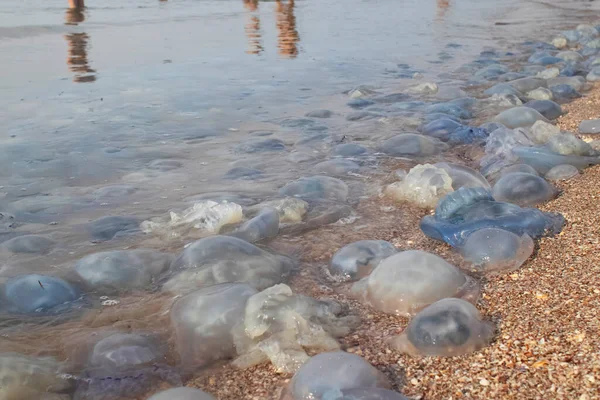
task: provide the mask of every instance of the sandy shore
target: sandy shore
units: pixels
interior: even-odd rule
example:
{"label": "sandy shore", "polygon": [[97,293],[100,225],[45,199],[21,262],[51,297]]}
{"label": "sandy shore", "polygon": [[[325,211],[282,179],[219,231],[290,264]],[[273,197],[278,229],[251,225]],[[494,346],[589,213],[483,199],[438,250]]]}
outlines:
{"label": "sandy shore", "polygon": [[[403,330],[407,323],[406,319],[385,315],[341,295],[344,289],[327,280],[321,269],[339,246],[360,239],[388,239],[399,247],[424,249],[438,254],[457,265],[464,267],[461,258],[445,245],[426,238],[418,228],[418,222],[427,210],[406,209],[384,212],[384,207],[392,205],[384,199],[358,206],[358,214],[379,230],[372,231],[360,228],[360,220],[347,227],[329,226],[303,236],[299,242],[304,245],[301,272],[290,281],[294,290],[310,295],[333,297],[347,304],[362,317],[362,326],[341,341],[344,350],[359,354],[388,375],[397,390],[414,399],[600,399],[600,214],[598,210],[600,198],[600,166],[587,169],[582,175],[556,185],[563,191],[558,198],[544,205],[542,210],[563,213],[567,222],[561,234],[553,238],[544,238],[538,242],[534,255],[515,273],[482,280],[482,296],[477,306],[484,316],[497,325],[497,337],[491,345],[471,355],[452,358],[413,358],[391,351],[385,344],[386,338]],[[261,399],[276,399],[290,376],[277,375],[270,366],[264,364],[241,372],[226,365],[204,372],[186,384],[207,390],[222,400]],[[580,120],[600,117],[600,88],[595,88],[587,96],[564,106],[569,113],[558,120],[561,128],[575,132]]]}

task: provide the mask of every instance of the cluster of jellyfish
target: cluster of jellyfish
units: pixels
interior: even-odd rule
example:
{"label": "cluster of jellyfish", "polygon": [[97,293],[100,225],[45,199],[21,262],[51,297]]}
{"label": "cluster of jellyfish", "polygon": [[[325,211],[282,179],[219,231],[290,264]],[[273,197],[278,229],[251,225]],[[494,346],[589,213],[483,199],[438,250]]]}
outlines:
{"label": "cluster of jellyfish", "polygon": [[[277,372],[294,375],[282,394],[282,400],[398,400],[406,398],[393,390],[388,377],[357,355],[344,352],[339,341],[361,323],[342,303],[331,299],[317,299],[295,292],[285,283],[296,267],[296,261],[258,246],[284,232],[298,232],[336,221],[346,215],[348,207],[330,207],[348,202],[349,187],[339,176],[360,171],[360,164],[344,159],[371,153],[412,160],[419,164],[407,171],[397,171],[397,180],[382,189],[382,196],[435,211],[422,218],[420,228],[427,237],[448,244],[463,256],[470,269],[462,270],[433,254],[419,250],[400,250],[386,240],[360,240],[338,250],[328,264],[328,275],[333,281],[351,285],[348,293],[379,312],[410,319],[404,331],[388,339],[390,348],[413,357],[451,357],[478,351],[493,341],[495,326],[484,320],[476,307],[480,289],[476,277],[518,270],[532,255],[537,238],[559,233],[564,223],[563,216],[534,208],[560,194],[554,182],[573,178],[590,165],[600,164],[598,144],[561,130],[550,122],[563,114],[560,104],[578,97],[600,78],[600,26],[581,25],[552,39],[550,43],[526,43],[524,66],[515,71],[502,63],[504,54],[486,50],[477,61],[465,66],[474,84],[487,86],[482,99],[468,97],[461,89],[444,89],[432,83],[422,83],[404,92],[385,95],[363,86],[350,91],[350,107],[358,110],[347,120],[360,120],[393,108],[419,120],[418,133],[404,133],[382,140],[379,149],[370,150],[351,142],[334,147],[335,159],[315,165],[314,176],[300,178],[280,188],[279,198],[251,206],[236,197],[203,196],[189,208],[141,222],[117,217],[103,217],[92,225],[91,234],[100,241],[133,231],[171,240],[202,232],[202,238],[187,245],[178,256],[149,249],[115,250],[90,254],[77,261],[66,277],[33,274],[19,275],[4,281],[0,289],[0,314],[36,318],[63,316],[67,320],[94,306],[97,295],[110,296],[151,289],[172,296],[169,317],[179,364],[170,365],[165,339],[150,332],[100,331],[86,342],[72,361],[60,361],[50,356],[38,357],[15,353],[0,353],[0,398],[10,400],[111,399],[141,393],[155,381],[168,382],[173,388],[154,394],[150,400],[215,400],[211,394],[185,386],[183,377],[223,359],[239,369],[270,362]],[[2,252],[46,254],[58,244],[40,235],[22,235],[1,243]],[[457,145],[481,149],[478,167],[447,162],[426,163]],[[490,110],[499,110],[492,120],[477,127],[468,125],[474,116]],[[593,135],[600,131],[600,121],[584,121],[579,133]],[[432,102],[414,101],[417,95]],[[321,118],[324,112],[308,116]]]}

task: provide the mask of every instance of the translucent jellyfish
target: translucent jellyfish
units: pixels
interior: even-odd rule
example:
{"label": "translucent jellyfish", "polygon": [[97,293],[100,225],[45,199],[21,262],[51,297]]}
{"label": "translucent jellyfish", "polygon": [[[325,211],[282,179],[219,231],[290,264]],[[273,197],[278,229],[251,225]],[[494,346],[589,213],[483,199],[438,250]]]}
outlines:
{"label": "translucent jellyfish", "polygon": [[403,180],[389,185],[385,190],[386,195],[400,201],[407,201],[415,204],[421,207],[435,207],[439,199],[452,191],[452,181],[446,170],[428,164],[418,165],[411,169]]}
{"label": "translucent jellyfish", "polygon": [[161,274],[167,270],[173,257],[169,254],[146,249],[138,249],[136,250],[120,250],[95,253],[84,257],[76,263],[74,270],[78,277],[90,288],[107,292],[124,291],[136,289],[146,289],[152,285]]}
{"label": "translucent jellyfish", "polygon": [[502,108],[522,105],[523,103],[520,97],[512,94],[495,94],[487,99],[487,103],[492,105],[493,107]]}
{"label": "translucent jellyfish", "polygon": [[208,233],[215,234],[219,232],[223,226],[240,222],[243,217],[242,207],[238,204],[225,201],[219,203],[211,200],[205,200],[196,203],[191,207],[180,213],[171,211],[168,217],[155,220],[145,221],[140,225],[144,233],[155,233],[167,238],[174,238],[186,235],[190,229],[194,229],[204,231]]}
{"label": "translucent jellyfish", "polygon": [[477,171],[469,167],[458,164],[442,162],[434,164],[435,167],[440,168],[446,171],[452,180],[452,188],[456,190],[462,187],[474,187],[491,188],[489,182]]}
{"label": "translucent jellyfish", "polygon": [[536,121],[540,120],[548,122],[546,118],[538,112],[532,108],[523,106],[510,108],[502,112],[496,116],[495,121],[502,123],[508,128],[531,127]]}
{"label": "translucent jellyfish", "polygon": [[313,357],[301,367],[291,380],[288,389],[288,397],[283,397],[287,400],[327,400],[338,394],[341,390],[362,388],[367,389],[388,389],[390,385],[385,375],[371,365],[358,355],[338,351],[334,352],[322,353]]}
{"label": "translucent jellyfish", "polygon": [[476,231],[469,236],[460,250],[461,254],[472,264],[474,269],[483,273],[506,272],[516,270],[532,255],[534,248],[534,241],[526,234],[519,236],[506,230],[494,228],[485,228]]}
{"label": "translucent jellyfish", "polygon": [[38,235],[23,235],[21,236],[17,236],[2,243],[0,247],[4,250],[14,253],[39,254],[47,254],[53,249],[56,244],[56,242],[44,236]]}
{"label": "translucent jellyfish", "polygon": [[592,165],[600,164],[600,157],[565,155],[555,153],[546,148],[540,147],[528,147],[516,146],[512,149],[512,153],[522,162],[532,166],[537,171],[542,174],[546,174],[550,169],[558,165],[565,164],[573,165],[580,170]]}
{"label": "translucent jellyfish", "polygon": [[333,276],[346,280],[358,280],[370,274],[375,267],[384,259],[396,253],[397,249],[389,242],[381,240],[362,240],[347,245],[343,247],[334,254],[329,265],[329,271]]}
{"label": "translucent jellyfish", "polygon": [[309,112],[304,116],[311,118],[328,118],[332,116],[333,112],[329,110],[325,109],[317,109],[319,110],[314,110],[310,112]]}
{"label": "translucent jellyfish", "polygon": [[136,218],[131,217],[113,216],[105,216],[107,217],[102,217],[92,222],[89,227],[90,234],[94,240],[103,241],[111,240],[116,237],[120,237],[140,231],[139,222]]}
{"label": "translucent jellyfish", "polygon": [[367,107],[372,105],[376,103],[374,101],[361,98],[356,98],[351,100],[346,104],[350,107],[354,109],[359,109]]}
{"label": "translucent jellyfish", "polygon": [[234,232],[231,235],[251,243],[257,242],[261,240],[277,236],[279,229],[279,214],[277,210],[273,208],[264,208],[254,217],[243,224]]}
{"label": "translucent jellyfish", "polygon": [[453,120],[449,119],[442,118],[430,122],[424,125],[421,129],[421,133],[424,135],[430,136],[441,140],[446,141],[450,138],[450,134],[459,128],[463,126],[463,125]]}
{"label": "translucent jellyfish", "polygon": [[535,175],[539,175],[535,169],[529,165],[525,164],[514,164],[509,166],[502,168],[500,172],[500,176],[503,176],[508,174],[517,173],[525,173]]}
{"label": "translucent jellyfish", "polygon": [[509,68],[501,64],[492,64],[481,69],[474,74],[475,77],[487,80],[491,80],[496,78],[499,76],[509,72]]}
{"label": "translucent jellyfish", "polygon": [[373,388],[360,388],[358,389],[348,389],[340,391],[339,394],[331,394],[331,397],[323,398],[325,400],[409,400],[408,398],[397,392],[385,389]]}
{"label": "translucent jellyfish", "polygon": [[222,284],[208,287],[194,291],[178,299],[173,305],[170,312],[171,323],[175,331],[176,347],[184,368],[189,369],[205,366],[213,361],[230,358],[236,355],[233,332],[235,326],[243,324],[246,303],[249,298],[258,292],[248,284]]}
{"label": "translucent jellyfish", "polygon": [[497,228],[507,230],[518,235],[526,234],[535,239],[542,236],[558,234],[564,224],[564,218],[559,214],[543,212],[534,208],[522,208],[513,204],[495,201],[490,192],[481,188],[462,188],[444,197],[439,203],[434,216],[425,216],[421,222],[421,228],[425,235],[431,238],[445,242],[455,247],[460,247],[473,232],[485,228]]}
{"label": "translucent jellyfish", "polygon": [[303,217],[307,212],[309,208],[309,204],[305,201],[294,197],[287,197],[285,198],[266,201],[254,207],[249,207],[248,212],[260,211],[264,208],[273,208],[279,213],[279,219],[281,223],[296,223],[302,221]]}
{"label": "translucent jellyfish", "polygon": [[237,146],[237,151],[245,153],[257,153],[277,151],[281,151],[285,149],[285,144],[281,140],[277,139],[254,139],[243,143]]}
{"label": "translucent jellyfish", "polygon": [[304,350],[319,351],[328,351],[339,350],[340,346],[335,338],[347,335],[358,322],[358,318],[352,316],[340,317],[342,307],[334,300],[316,300],[305,296],[293,294],[291,289],[282,283],[269,288],[249,298],[245,309],[244,326],[233,336],[239,357],[233,362],[237,367],[244,368],[269,360],[279,372],[294,373],[310,358]]}
{"label": "translucent jellyfish", "polygon": [[525,77],[508,82],[508,84],[520,92],[525,93],[530,92],[539,88],[543,88],[547,87],[546,80],[541,78],[533,77]]}
{"label": "translucent jellyfish", "polygon": [[555,57],[544,51],[537,51],[529,57],[528,62],[534,64],[541,65],[545,66],[559,63],[564,60],[557,57]]}
{"label": "translucent jellyfish", "polygon": [[426,113],[441,113],[446,114],[462,119],[468,119],[472,117],[472,113],[468,110],[463,108],[456,104],[449,102],[444,103],[439,103],[428,106],[425,110]]}
{"label": "translucent jellyfish", "polygon": [[537,111],[547,119],[549,120],[553,120],[561,116],[563,113],[561,106],[555,102],[550,100],[533,100],[524,104],[524,107],[528,107],[533,109]]}
{"label": "translucent jellyfish", "polygon": [[484,94],[488,96],[499,95],[514,95],[522,99],[523,94],[508,83],[499,83],[484,91]]}
{"label": "translucent jellyfish", "polygon": [[421,157],[434,155],[446,150],[449,146],[437,139],[417,134],[400,134],[384,141],[381,147],[381,151],[389,155],[399,157]]}
{"label": "translucent jellyfish", "polygon": [[560,128],[555,125],[542,121],[536,121],[530,129],[530,133],[529,137],[535,142],[539,144],[544,144],[548,142],[552,137],[561,134]]}
{"label": "translucent jellyfish", "polygon": [[336,156],[348,157],[352,157],[364,155],[368,153],[368,149],[360,145],[352,143],[347,143],[345,144],[340,144],[335,146],[332,150],[332,154]]}
{"label": "translucent jellyfish", "polygon": [[4,286],[0,291],[3,308],[10,312],[15,313],[43,315],[58,313],[69,310],[73,302],[79,298],[79,292],[73,285],[59,278],[43,275],[32,274],[18,276],[8,280]]}
{"label": "translucent jellyfish", "polygon": [[600,132],[600,119],[595,119],[593,120],[585,120],[581,122],[578,128],[579,132],[583,134],[595,134]]}
{"label": "translucent jellyfish", "polygon": [[436,302],[418,313],[410,322],[406,329],[398,336],[391,340],[391,347],[413,356],[440,356],[447,357],[467,354],[482,348],[490,343],[494,335],[495,327],[490,323],[482,321],[480,314],[476,308],[470,303],[460,299],[447,298]]}
{"label": "translucent jellyfish", "polygon": [[564,48],[568,45],[568,41],[565,37],[561,36],[557,36],[552,39],[551,44],[557,48],[560,49]]}
{"label": "translucent jellyfish", "polygon": [[188,246],[172,264],[172,270],[182,270],[163,285],[163,290],[170,292],[182,293],[199,288],[222,283],[235,282],[241,282],[246,283],[259,290],[281,282],[288,276],[293,265],[292,261],[285,257],[271,254],[243,240],[228,236],[213,236],[196,241]]}
{"label": "translucent jellyfish", "polygon": [[349,173],[355,173],[360,171],[360,166],[356,163],[350,160],[342,159],[335,159],[333,160],[324,161],[319,163],[314,166],[314,171],[317,173],[331,175],[346,175]]}
{"label": "translucent jellyfish", "polygon": [[553,96],[552,91],[546,88],[539,88],[526,93],[528,94],[526,94],[527,99],[532,100],[552,100]]}
{"label": "translucent jellyfish", "polygon": [[240,166],[241,167],[235,167],[231,169],[225,174],[224,178],[234,180],[238,179],[242,179],[249,180],[256,179],[262,176],[262,171],[252,168]]}
{"label": "translucent jellyfish", "polygon": [[559,135],[555,135],[550,138],[546,144],[546,147],[551,151],[558,154],[564,155],[587,156],[595,156],[597,154],[589,144],[578,138],[573,134],[565,132]]}
{"label": "translucent jellyfish", "polygon": [[558,76],[560,72],[559,68],[555,67],[551,67],[537,73],[536,76],[543,79],[548,79],[553,78]]}
{"label": "translucent jellyfish", "polygon": [[412,315],[433,302],[446,297],[465,297],[471,299],[476,299],[479,291],[478,285],[455,267],[436,255],[418,250],[409,250],[400,252],[387,258],[380,263],[367,278],[354,285],[353,292],[363,296],[375,309],[391,314],[407,316]]}
{"label": "translucent jellyfish", "polygon": [[544,179],[536,175],[520,172],[517,172],[504,175],[497,181],[492,190],[493,197],[498,201],[502,201],[524,206],[531,206],[545,202],[554,198],[558,193],[557,189],[552,186]]}
{"label": "translucent jellyfish", "polygon": [[216,400],[216,398],[209,394],[201,390],[187,387],[179,387],[162,391],[151,396],[148,400]]}
{"label": "translucent jellyfish", "polygon": [[555,181],[562,180],[567,180],[575,176],[579,175],[579,170],[574,166],[566,164],[558,165],[552,168],[546,173],[545,178],[549,180]]}
{"label": "translucent jellyfish", "polygon": [[575,91],[580,91],[584,89],[586,85],[586,81],[584,77],[578,76],[569,77],[563,76],[558,76],[560,77],[552,78],[547,80],[549,88],[559,85],[563,85],[563,84],[571,86]]}
{"label": "translucent jellyfish", "polygon": [[521,128],[512,130],[500,128],[493,131],[487,139],[485,147],[485,155],[480,161],[481,171],[484,176],[491,176],[498,172],[504,167],[513,164],[519,159],[512,151],[516,146],[532,146],[533,144],[526,131]]}
{"label": "translucent jellyfish", "polygon": [[600,80],[600,67],[595,67],[590,70],[586,77],[586,80],[590,82],[595,82]]}
{"label": "translucent jellyfish", "polygon": [[348,186],[342,181],[335,178],[324,176],[312,176],[314,177],[302,178],[289,183],[280,189],[279,193],[284,196],[291,196],[306,199],[327,199],[342,202],[346,201],[348,194]]}
{"label": "translucent jellyfish", "polygon": [[44,357],[36,358],[15,353],[0,353],[0,398],[4,400],[69,400],[71,396],[67,394],[71,386],[71,381],[64,378],[63,372],[65,369],[63,365],[52,357]]}
{"label": "translucent jellyfish", "polygon": [[568,51],[562,51],[556,54],[557,57],[561,58],[566,61],[583,61],[584,57],[579,53],[575,51],[571,51],[567,50]]}
{"label": "translucent jellyfish", "polygon": [[145,335],[130,333],[114,333],[101,339],[93,346],[88,357],[86,368],[80,381],[75,394],[75,399],[101,400],[118,398],[126,396],[130,397],[144,392],[158,382],[165,381],[176,385],[181,383],[179,376],[167,365],[164,350],[158,346],[157,342]]}
{"label": "translucent jellyfish", "polygon": [[423,94],[434,94],[438,92],[438,85],[435,83],[428,82],[424,82],[424,83],[419,84],[408,89],[407,91],[408,93]]}
{"label": "translucent jellyfish", "polygon": [[357,111],[350,113],[346,116],[346,120],[349,121],[360,121],[372,119],[377,118],[382,116],[382,114],[377,113],[369,111],[365,111],[364,110],[360,111]]}

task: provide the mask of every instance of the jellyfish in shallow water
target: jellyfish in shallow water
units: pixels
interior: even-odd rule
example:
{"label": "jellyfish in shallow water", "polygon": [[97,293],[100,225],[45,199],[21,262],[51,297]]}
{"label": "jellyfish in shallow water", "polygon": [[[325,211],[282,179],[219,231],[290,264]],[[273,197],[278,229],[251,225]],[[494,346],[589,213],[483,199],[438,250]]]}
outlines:
{"label": "jellyfish in shallow water", "polygon": [[162,391],[151,396],[148,400],[216,400],[216,398],[209,394],[201,390],[187,387],[181,387],[177,388],[174,388]]}
{"label": "jellyfish in shallow water", "polygon": [[362,297],[376,309],[391,314],[408,316],[414,314],[424,307],[440,299],[447,297],[463,297],[473,300],[477,298],[479,292],[479,288],[475,281],[462,273],[455,267],[436,255],[418,250],[411,250],[398,253],[383,260],[373,271],[370,275],[354,285],[353,292]]}
{"label": "jellyfish in shallow water", "polygon": [[401,335],[394,337],[391,341],[391,347],[413,356],[454,356],[466,354],[480,349],[490,343],[494,333],[494,328],[492,324],[482,321],[478,310],[470,303],[460,299],[448,298],[436,302],[424,309],[415,316]]}
{"label": "jellyfish in shallow water", "polygon": [[283,396],[287,400],[321,400],[336,399],[335,395],[339,395],[341,391],[349,389],[376,389],[380,388],[388,389],[390,385],[385,375],[371,365],[358,355],[338,351],[318,354],[307,361],[293,377],[287,389],[287,396]]}
{"label": "jellyfish in shallow water", "polygon": [[518,235],[526,234],[535,239],[542,236],[558,234],[564,225],[564,217],[560,214],[544,212],[533,208],[522,208],[513,204],[496,201],[488,190],[480,188],[462,188],[444,197],[439,203],[434,216],[425,216],[421,222],[421,229],[428,237],[445,242],[455,247],[460,247],[471,233],[483,228],[497,228],[507,230]]}
{"label": "jellyfish in shallow water", "polygon": [[167,365],[163,350],[149,337],[140,334],[114,333],[96,342],[89,355],[87,366],[82,377],[79,382],[75,395],[75,400],[108,400],[126,396],[141,394],[160,381],[165,381],[174,385],[180,385],[181,381],[179,375]]}
{"label": "jellyfish in shallow water", "polygon": [[514,172],[502,176],[495,184],[492,191],[493,197],[499,201],[503,201],[523,206],[531,206],[551,200],[558,194],[558,190],[548,183],[545,179],[533,174],[518,172]]}
{"label": "jellyfish in shallow water", "polygon": [[171,269],[175,271],[180,271],[163,285],[163,290],[175,293],[185,293],[199,288],[217,284],[234,282],[247,283],[260,290],[281,282],[288,276],[294,263],[286,257],[275,255],[263,250],[244,240],[229,236],[212,236],[197,241],[188,246],[172,264]]}
{"label": "jellyfish in shallow water", "polygon": [[275,208],[263,208],[257,215],[240,226],[235,232],[230,235],[252,243],[265,239],[277,236],[279,229],[279,214]]}
{"label": "jellyfish in shallow water", "polygon": [[37,358],[15,353],[0,353],[0,398],[4,400],[66,400],[71,398],[67,393],[70,389],[72,385],[72,381],[64,377],[63,373],[65,369],[63,364],[50,357],[41,357]]}
{"label": "jellyfish in shallow water", "polygon": [[471,234],[467,239],[465,243],[460,249],[460,251],[467,261],[471,262],[474,270],[485,273],[506,272],[518,269],[531,255],[534,249],[534,241],[526,234],[519,236],[511,232],[502,229],[492,228],[483,228]]}
{"label": "jellyfish in shallow water", "polygon": [[7,311],[14,313],[36,315],[44,315],[61,313],[70,310],[73,302],[79,298],[79,292],[73,285],[59,278],[49,276],[33,274],[16,276],[9,280],[0,290],[0,302]]}
{"label": "jellyfish in shallow water", "polygon": [[342,202],[346,201],[348,194],[348,186],[342,181],[335,178],[324,176],[312,176],[314,177],[301,178],[287,184],[279,190],[280,195],[298,197],[304,199],[327,199]]}
{"label": "jellyfish in shallow water", "polygon": [[448,145],[435,138],[416,134],[400,134],[386,140],[382,144],[381,151],[391,156],[400,157],[422,157],[437,154],[449,148]]}
{"label": "jellyfish in shallow water", "polygon": [[428,164],[418,165],[411,169],[402,181],[391,184],[385,190],[386,195],[400,201],[406,201],[417,205],[421,207],[435,207],[439,199],[448,193],[452,191],[452,181],[446,170]]}
{"label": "jellyfish in shallow water", "polygon": [[389,242],[381,240],[362,240],[347,245],[336,252],[333,256],[329,265],[329,271],[332,276],[340,278],[344,280],[356,280],[366,276],[384,259],[396,253],[397,249]]}

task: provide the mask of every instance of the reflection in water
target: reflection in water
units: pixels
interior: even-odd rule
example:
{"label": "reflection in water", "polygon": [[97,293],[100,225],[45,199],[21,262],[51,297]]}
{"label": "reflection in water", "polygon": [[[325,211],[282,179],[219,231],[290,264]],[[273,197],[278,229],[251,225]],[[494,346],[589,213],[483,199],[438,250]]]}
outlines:
{"label": "reflection in water", "polygon": [[[297,57],[298,49],[297,45],[300,39],[296,27],[296,19],[294,13],[294,9],[295,5],[294,0],[289,0],[286,4],[280,0],[276,0],[276,4],[275,8],[276,14],[276,25],[278,33],[278,44],[279,54],[284,57],[291,58]],[[246,53],[253,54],[261,54],[264,49],[262,45],[262,37],[260,29],[260,20],[258,15],[254,14],[250,14],[245,29],[248,40],[249,48]],[[258,10],[259,0],[243,0],[244,6],[249,12],[253,13]]]}
{"label": "reflection in water", "polygon": [[[83,32],[81,33],[71,33],[64,36],[67,41],[68,47],[68,52],[67,63],[71,71],[75,73],[73,81],[79,83],[91,82],[96,81],[95,70],[89,67],[88,62],[87,50],[89,38],[87,33]],[[69,0],[71,8],[67,9],[65,16],[65,25],[77,25],[85,20],[84,8],[79,6],[72,6],[78,4],[84,5],[82,0]]]}
{"label": "reflection in water", "polygon": [[[249,48],[246,52],[249,54],[261,54],[263,50],[260,28],[260,21],[259,16],[250,14],[249,19],[245,27],[246,34],[248,38],[248,44]],[[258,0],[244,0],[244,4],[245,8],[251,12],[257,11],[258,7]]]}
{"label": "reflection in water", "polygon": [[437,0],[437,19],[440,20],[444,19],[445,16],[450,6],[450,0]]}
{"label": "reflection in water", "polygon": [[294,13],[294,0],[289,0],[287,4],[283,4],[280,0],[276,0],[277,21],[279,54],[286,57],[293,58],[297,57],[298,51],[297,44],[300,39],[296,27],[296,19]]}

